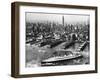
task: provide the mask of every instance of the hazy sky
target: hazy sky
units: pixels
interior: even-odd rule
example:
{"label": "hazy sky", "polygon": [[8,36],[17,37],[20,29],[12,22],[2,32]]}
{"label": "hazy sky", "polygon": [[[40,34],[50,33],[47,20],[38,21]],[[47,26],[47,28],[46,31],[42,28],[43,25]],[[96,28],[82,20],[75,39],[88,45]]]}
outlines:
{"label": "hazy sky", "polygon": [[87,15],[69,15],[65,14],[67,15],[57,14],[50,14],[36,13],[26,13],[26,17],[25,15],[26,19],[26,22],[41,22],[48,21],[55,22],[62,23],[62,16],[64,16],[64,22],[67,23],[75,23],[84,22],[88,22],[89,20],[89,16]]}

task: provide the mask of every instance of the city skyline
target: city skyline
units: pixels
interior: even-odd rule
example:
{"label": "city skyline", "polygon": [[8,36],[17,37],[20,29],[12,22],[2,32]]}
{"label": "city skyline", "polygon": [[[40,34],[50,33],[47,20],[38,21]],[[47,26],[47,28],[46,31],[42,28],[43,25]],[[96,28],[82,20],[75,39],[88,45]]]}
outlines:
{"label": "city skyline", "polygon": [[26,17],[25,15],[26,19],[26,22],[32,22],[30,23],[39,22],[48,22],[46,21],[50,22],[54,22],[57,23],[62,24],[62,16],[64,16],[64,23],[72,24],[73,22],[73,24],[80,23],[87,23],[85,24],[89,23],[90,16],[88,15],[78,15],[74,14],[76,15],[72,14],[65,14],[67,15],[59,14],[48,14],[44,13],[46,14],[41,13],[43,14],[39,13],[26,13]]}

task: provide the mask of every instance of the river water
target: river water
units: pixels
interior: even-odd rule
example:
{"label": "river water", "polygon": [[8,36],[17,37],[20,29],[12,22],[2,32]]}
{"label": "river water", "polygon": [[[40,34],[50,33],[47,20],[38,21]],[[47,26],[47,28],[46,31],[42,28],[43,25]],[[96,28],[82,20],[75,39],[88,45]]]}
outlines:
{"label": "river water", "polygon": [[[81,58],[70,60],[62,61],[57,63],[53,63],[50,65],[44,65],[40,64],[39,60],[40,62],[42,59],[40,61],[39,57],[40,58],[39,56],[37,61],[36,58],[37,60],[36,56],[37,58],[37,53],[35,53],[37,51],[35,49],[35,52],[33,50],[32,54],[33,53],[32,57],[33,55],[33,59],[31,61],[27,62],[26,67],[35,67],[40,66],[38,67],[42,66],[40,67],[47,66],[60,66],[67,65],[65,66],[70,65],[86,65],[90,63],[90,58],[89,60],[90,56],[90,50],[89,43],[84,49],[83,51],[80,51],[80,54],[83,56]],[[81,42],[77,42],[75,43],[66,49],[67,50],[69,50],[73,52],[77,51],[77,50],[80,46],[80,45],[84,44]],[[53,49],[45,49],[47,53],[45,55],[43,54],[45,56],[42,56],[46,58],[46,56],[51,56],[51,52],[52,54],[54,50],[63,46],[61,45],[65,43],[63,43],[61,44],[60,45]],[[40,55],[41,57],[41,54]],[[35,56],[35,57],[34,58],[34,56]]]}

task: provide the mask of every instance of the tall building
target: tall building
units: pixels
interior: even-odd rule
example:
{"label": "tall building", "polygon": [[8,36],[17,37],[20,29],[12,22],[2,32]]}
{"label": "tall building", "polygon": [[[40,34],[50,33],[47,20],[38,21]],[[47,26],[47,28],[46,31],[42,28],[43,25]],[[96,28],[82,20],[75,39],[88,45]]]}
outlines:
{"label": "tall building", "polygon": [[62,16],[62,23],[64,27],[64,16]]}

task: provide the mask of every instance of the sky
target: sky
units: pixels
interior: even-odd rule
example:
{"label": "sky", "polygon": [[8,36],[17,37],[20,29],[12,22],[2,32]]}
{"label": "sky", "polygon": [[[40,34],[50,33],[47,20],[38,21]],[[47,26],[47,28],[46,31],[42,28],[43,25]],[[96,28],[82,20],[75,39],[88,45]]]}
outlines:
{"label": "sky", "polygon": [[39,13],[29,13],[29,12],[25,14],[26,20],[26,22],[42,22],[46,21],[55,22],[62,24],[62,16],[64,16],[64,23],[78,23],[83,22],[87,23],[89,20],[89,15],[82,15],[68,14],[53,14]]}

